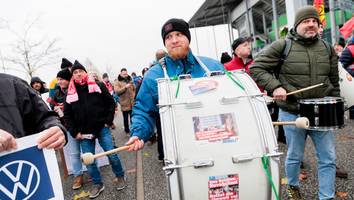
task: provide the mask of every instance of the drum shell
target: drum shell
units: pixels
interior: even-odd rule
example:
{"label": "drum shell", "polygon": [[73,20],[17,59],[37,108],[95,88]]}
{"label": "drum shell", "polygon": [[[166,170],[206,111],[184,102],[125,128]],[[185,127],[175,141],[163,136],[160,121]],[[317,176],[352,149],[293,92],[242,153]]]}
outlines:
{"label": "drum shell", "polygon": [[[265,174],[260,157],[268,153],[277,153],[277,145],[274,130],[266,104],[257,86],[246,73],[235,73],[246,92],[239,87],[226,75],[208,78],[208,77],[170,82],[164,79],[158,80],[160,112],[166,166],[177,166],[167,178],[169,191],[171,199],[208,199],[209,182],[213,178],[220,180],[224,177],[237,175],[239,181],[238,185],[239,199],[276,199]],[[236,127],[236,141],[223,143],[202,141],[196,138],[194,118],[200,118],[223,114],[233,114]],[[218,82],[218,88],[193,96],[188,88],[196,83],[205,80],[212,80]],[[270,157],[270,172],[278,192],[279,190],[279,157]],[[200,160],[210,160],[214,161],[214,166],[210,167],[197,168],[188,166]],[[248,100],[247,95],[260,95]],[[175,95],[178,87],[179,93],[177,98]],[[183,102],[190,102],[189,106]],[[169,92],[172,98],[167,97]],[[257,182],[251,181],[257,178]]]}
{"label": "drum shell", "polygon": [[344,126],[344,102],[342,98],[332,97],[326,97],[321,99],[304,99],[299,101],[299,112],[301,117],[307,117],[310,123],[309,130],[333,130],[341,128]]}

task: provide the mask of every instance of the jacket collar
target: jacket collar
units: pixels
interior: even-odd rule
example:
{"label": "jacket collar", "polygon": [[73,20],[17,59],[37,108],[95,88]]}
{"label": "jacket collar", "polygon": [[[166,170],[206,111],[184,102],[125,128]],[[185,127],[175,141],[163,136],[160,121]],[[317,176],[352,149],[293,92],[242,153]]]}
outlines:
{"label": "jacket collar", "polygon": [[318,33],[315,37],[311,38],[305,38],[297,33],[293,28],[289,31],[289,32],[287,36],[289,39],[293,39],[295,41],[299,42],[301,44],[305,45],[309,45],[313,44],[319,40],[319,38]]}
{"label": "jacket collar", "polygon": [[189,50],[189,51],[186,58],[182,59],[173,60],[168,54],[166,57],[166,63],[169,69],[170,65],[171,66],[177,67],[176,72],[177,75],[191,73],[192,69],[193,66],[197,64],[198,64],[191,50]]}

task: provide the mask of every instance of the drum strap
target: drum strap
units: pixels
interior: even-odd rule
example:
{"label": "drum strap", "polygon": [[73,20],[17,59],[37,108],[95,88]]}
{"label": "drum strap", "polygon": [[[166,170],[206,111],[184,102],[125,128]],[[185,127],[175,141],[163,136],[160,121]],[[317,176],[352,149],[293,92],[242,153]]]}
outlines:
{"label": "drum strap", "polygon": [[225,70],[225,74],[239,87],[244,91],[245,89],[243,85],[238,81],[234,79],[232,72]]}
{"label": "drum strap", "polygon": [[276,200],[279,200],[279,196],[278,192],[276,188],[270,172],[269,169],[269,157],[265,155],[261,158],[262,160],[263,167],[266,173],[268,180],[271,185],[273,191],[275,195]]}
{"label": "drum strap", "polygon": [[167,78],[172,81],[178,80],[176,81],[178,81],[177,90],[176,88],[175,98],[177,98],[179,93],[180,83],[180,79],[176,76],[173,77],[169,79],[169,77],[167,72],[167,68],[166,64],[165,57],[162,58],[158,61],[162,68],[164,73],[164,77]]}

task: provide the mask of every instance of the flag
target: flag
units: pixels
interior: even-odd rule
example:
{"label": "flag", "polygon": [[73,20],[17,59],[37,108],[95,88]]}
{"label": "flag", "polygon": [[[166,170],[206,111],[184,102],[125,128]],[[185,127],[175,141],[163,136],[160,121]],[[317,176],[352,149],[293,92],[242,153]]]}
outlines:
{"label": "flag", "polygon": [[313,6],[316,8],[319,16],[320,22],[324,28],[326,24],[326,22],[324,8],[324,0],[314,0]]}
{"label": "flag", "polygon": [[344,39],[347,39],[351,34],[354,28],[354,15],[350,20],[345,23],[339,30],[342,35],[343,35]]}

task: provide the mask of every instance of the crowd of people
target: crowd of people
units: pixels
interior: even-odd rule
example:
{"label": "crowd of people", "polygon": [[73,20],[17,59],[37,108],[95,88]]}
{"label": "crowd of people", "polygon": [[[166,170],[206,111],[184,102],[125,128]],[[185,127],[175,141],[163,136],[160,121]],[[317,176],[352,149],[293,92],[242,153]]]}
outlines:
{"label": "crowd of people", "polygon": [[[332,46],[321,39],[320,20],[316,9],[310,5],[297,10],[293,28],[289,30],[286,38],[291,41],[292,45],[286,59],[281,60],[286,39],[281,39],[274,42],[253,59],[251,53],[251,39],[244,37],[237,38],[232,45],[232,56],[226,53],[222,53],[221,62],[205,57],[196,56],[190,49],[191,36],[188,23],[181,19],[170,19],[163,24],[161,31],[162,42],[167,51],[157,50],[155,61],[151,66],[142,69],[142,77],[133,72],[130,76],[126,68],[122,68],[119,75],[112,83],[109,79],[108,74],[104,73],[101,80],[95,73],[88,73],[86,69],[77,59],[73,64],[66,58],[62,59],[61,68],[52,84],[50,91],[45,87],[45,83],[38,77],[33,77],[29,85],[22,80],[10,75],[0,74],[0,84],[9,86],[0,91],[0,130],[0,152],[16,148],[15,138],[21,137],[43,131],[45,133],[38,141],[38,147],[60,149],[66,144],[71,150],[70,157],[74,178],[72,189],[82,188],[83,180],[82,164],[80,158],[81,153],[95,153],[96,140],[105,151],[113,150],[116,146],[111,130],[117,128],[113,121],[119,107],[123,116],[124,132],[129,138],[126,145],[130,145],[129,151],[136,151],[142,149],[146,142],[158,141],[158,160],[163,161],[164,157],[158,102],[157,79],[166,76],[173,77],[188,73],[192,78],[205,77],[205,72],[202,66],[206,66],[210,71],[237,70],[244,70],[252,77],[262,91],[272,96],[279,108],[274,120],[293,121],[297,118],[297,101],[301,99],[340,95],[338,71],[338,59],[349,73],[353,76],[354,38],[349,39],[346,45],[343,39]],[[335,195],[336,157],[333,131],[320,131],[300,129],[293,126],[284,126],[279,135],[288,147],[285,164],[285,170],[288,181],[287,194],[290,199],[301,199],[299,176],[303,159],[306,138],[310,137],[314,143],[318,159],[318,175],[319,199],[333,199]],[[123,163],[118,154],[109,154],[108,159],[115,177],[113,181],[118,191],[124,189],[127,185]],[[97,162],[86,166],[94,186],[90,192],[90,198],[96,198],[105,189]],[[323,87],[316,88],[308,92],[287,96],[287,93],[319,83],[325,83]],[[41,98],[42,93],[49,92],[49,109]]]}

